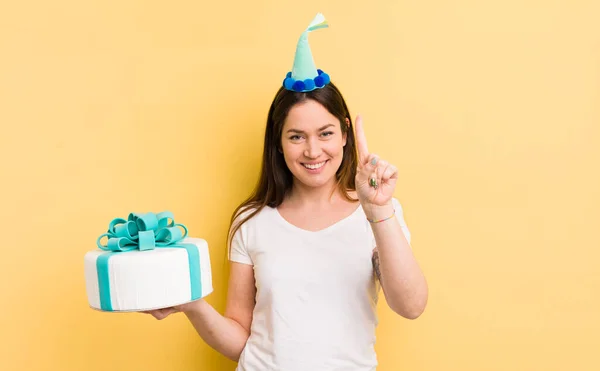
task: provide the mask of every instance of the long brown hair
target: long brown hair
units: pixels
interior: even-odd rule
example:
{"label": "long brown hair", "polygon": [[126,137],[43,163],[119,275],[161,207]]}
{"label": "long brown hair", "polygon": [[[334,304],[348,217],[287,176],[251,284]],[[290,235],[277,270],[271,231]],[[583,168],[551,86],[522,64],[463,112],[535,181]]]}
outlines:
{"label": "long brown hair", "polygon": [[[340,167],[336,173],[337,188],[346,199],[353,201],[348,192],[355,190],[355,179],[358,162],[351,117],[345,101],[341,93],[334,84],[331,82],[322,88],[305,93],[289,91],[282,86],[278,91],[269,109],[265,132],[262,162],[260,177],[252,194],[235,209],[230,220],[230,231],[228,244],[242,224],[251,218],[266,206],[275,208],[282,203],[287,193],[291,190],[293,182],[293,176],[286,164],[283,155],[280,151],[282,131],[285,120],[291,108],[295,105],[309,100],[313,100],[321,104],[334,116],[339,120],[342,133],[346,135],[346,144],[343,150],[343,158]],[[239,215],[250,210],[252,211],[236,222]],[[349,124],[345,125],[347,119]]]}

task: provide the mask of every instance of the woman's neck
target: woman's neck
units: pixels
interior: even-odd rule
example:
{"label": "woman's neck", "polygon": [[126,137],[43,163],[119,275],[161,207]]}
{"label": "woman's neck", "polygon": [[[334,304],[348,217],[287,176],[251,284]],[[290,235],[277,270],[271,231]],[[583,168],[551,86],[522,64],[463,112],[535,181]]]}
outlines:
{"label": "woman's neck", "polygon": [[341,194],[337,183],[333,181],[326,185],[317,188],[307,187],[299,182],[295,181],[291,191],[287,198],[287,202],[296,206],[316,208],[326,207],[338,202],[343,198]]}

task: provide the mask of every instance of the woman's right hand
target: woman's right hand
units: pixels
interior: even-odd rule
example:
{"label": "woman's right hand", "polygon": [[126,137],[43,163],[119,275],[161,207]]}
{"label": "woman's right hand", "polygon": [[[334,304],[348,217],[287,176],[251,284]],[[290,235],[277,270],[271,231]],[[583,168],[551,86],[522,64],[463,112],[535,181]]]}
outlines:
{"label": "woman's right hand", "polygon": [[158,309],[154,310],[142,311],[142,313],[150,314],[151,315],[158,320],[164,319],[170,315],[175,313],[182,312],[188,312],[193,310],[195,306],[199,304],[199,300],[188,303],[166,308]]}
{"label": "woman's right hand", "polygon": [[171,315],[182,311],[201,338],[211,347],[233,361],[238,361],[250,335],[250,330],[255,302],[256,289],[254,278],[254,270],[252,265],[233,262],[231,267],[227,303],[225,315],[221,315],[214,307],[203,298],[189,303],[160,309],[143,311],[143,313],[149,314],[158,320],[162,320]]}

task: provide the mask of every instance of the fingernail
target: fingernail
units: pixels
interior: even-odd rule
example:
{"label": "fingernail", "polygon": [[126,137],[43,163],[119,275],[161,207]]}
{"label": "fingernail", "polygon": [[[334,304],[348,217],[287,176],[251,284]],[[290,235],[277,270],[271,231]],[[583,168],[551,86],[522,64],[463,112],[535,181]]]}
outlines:
{"label": "fingernail", "polygon": [[371,164],[374,165],[376,165],[377,161],[378,161],[377,157],[375,157],[371,160]]}

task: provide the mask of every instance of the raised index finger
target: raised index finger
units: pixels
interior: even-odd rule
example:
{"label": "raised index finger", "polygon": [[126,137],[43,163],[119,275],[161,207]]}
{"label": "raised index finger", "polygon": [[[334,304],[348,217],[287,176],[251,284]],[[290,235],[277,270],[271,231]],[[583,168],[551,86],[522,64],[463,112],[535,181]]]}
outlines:
{"label": "raised index finger", "polygon": [[368,160],[369,154],[366,138],[364,133],[362,120],[362,116],[358,115],[356,119],[355,130],[356,141],[358,153],[358,159],[361,164],[365,164]]}

